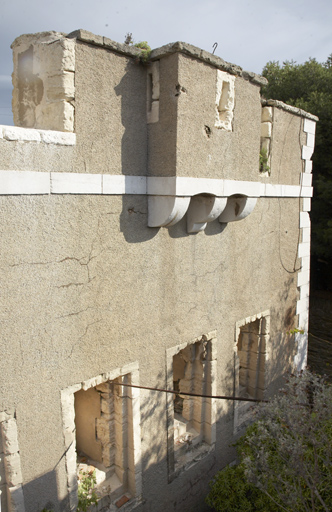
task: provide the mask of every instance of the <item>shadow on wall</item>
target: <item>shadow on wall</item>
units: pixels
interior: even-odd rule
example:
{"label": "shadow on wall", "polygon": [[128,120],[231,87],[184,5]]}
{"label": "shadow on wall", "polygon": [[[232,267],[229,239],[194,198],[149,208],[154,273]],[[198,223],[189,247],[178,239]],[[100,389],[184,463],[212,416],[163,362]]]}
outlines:
{"label": "shadow on wall", "polygon": [[[295,335],[289,332],[297,326],[296,303],[294,299],[293,305],[285,310],[281,308],[271,308],[271,324],[270,331],[271,355],[271,360],[269,366],[269,391],[275,393],[284,383],[283,375],[288,372],[292,371],[292,366],[296,352],[296,348]],[[278,299],[275,303],[284,304],[289,303],[289,290],[291,290],[293,281],[297,279],[297,272],[288,278],[284,285],[284,289],[278,294]]]}
{"label": "shadow on wall", "polygon": [[160,229],[166,229],[164,228],[148,228],[148,196],[134,195],[122,195],[122,211],[120,215],[120,229],[125,239],[129,243],[141,243],[150,240],[156,236]]}
{"label": "shadow on wall", "polygon": [[121,121],[125,129],[121,143],[121,164],[122,174],[129,175],[145,175],[147,167],[147,140],[146,103],[147,75],[146,68],[141,65],[131,60],[127,64],[125,74],[117,86],[114,88],[116,95],[121,97]]}
{"label": "shadow on wall", "polygon": [[[140,243],[150,240],[156,236],[160,230],[167,230],[170,238],[183,238],[191,236],[198,236],[199,233],[188,234],[187,229],[187,214],[176,224],[168,228],[167,227],[155,228],[148,227],[148,196],[132,195],[122,195],[122,211],[120,215],[120,229],[125,239],[129,243]],[[204,231],[206,236],[214,236],[221,235],[228,225],[215,220],[215,221],[208,223]]]}
{"label": "shadow on wall", "polygon": [[[178,475],[173,481],[169,483],[167,451],[168,434],[167,429],[167,412],[166,393],[155,391],[141,390],[142,453],[143,497],[144,500],[144,489],[149,488],[149,500],[144,502],[144,512],[194,512],[206,512],[211,510],[204,501],[208,491],[208,483],[219,468],[215,451]],[[160,372],[156,381],[156,387],[166,389],[165,373]],[[144,439],[144,432],[149,432],[149,439]]]}
{"label": "shadow on wall", "polygon": [[40,512],[44,509],[56,512],[68,512],[70,509],[69,502],[69,498],[67,497],[63,499],[59,498],[57,480],[56,469],[44,474],[28,483],[24,484],[23,488],[25,509],[28,512]]}
{"label": "shadow on wall", "polygon": [[[212,452],[180,473],[169,484],[169,479],[167,459],[167,444],[168,440],[167,425],[167,410],[166,393],[141,389],[142,465],[143,489],[143,504],[137,508],[137,512],[189,512],[206,512],[210,509],[204,501],[209,489],[209,483],[217,471],[235,459],[233,430],[234,426],[234,402],[230,400],[217,400],[216,448]],[[68,498],[62,499],[58,497],[56,467],[55,469],[24,485],[25,508],[27,512],[41,512],[44,508],[57,512],[68,512],[70,508]],[[287,349],[287,333],[275,334],[273,330],[273,324],[284,325],[285,331],[294,326],[294,310],[285,313],[271,323],[270,342],[273,346],[273,360],[278,362],[278,366],[283,365],[285,371],[289,364],[289,359],[293,353],[293,342]],[[217,393],[233,396],[235,391],[234,366],[234,358],[231,358],[219,377],[220,385]],[[141,383],[143,385],[152,385],[158,388],[166,389],[166,372],[160,371],[154,381]],[[280,385],[280,376],[273,372],[269,377],[270,386],[274,389],[276,384]],[[287,288],[289,283],[285,283],[285,288],[279,299],[284,300],[288,293]],[[65,473],[64,456],[57,463]],[[188,443],[188,450],[192,449]]]}

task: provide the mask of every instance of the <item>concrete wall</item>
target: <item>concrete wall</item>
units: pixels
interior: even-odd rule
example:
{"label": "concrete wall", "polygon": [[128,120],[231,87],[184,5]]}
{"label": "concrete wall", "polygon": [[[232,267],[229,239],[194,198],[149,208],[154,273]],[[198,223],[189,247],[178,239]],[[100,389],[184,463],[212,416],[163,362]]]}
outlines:
{"label": "concrete wall", "polygon": [[[134,50],[80,30],[68,39],[75,49],[73,133],[58,125],[56,132],[48,131],[46,113],[42,124],[31,129],[0,127],[0,208],[2,213],[0,261],[2,345],[0,411],[15,410],[26,512],[40,512],[45,506],[61,512],[73,508],[75,486],[68,476],[75,464],[72,426],[73,394],[90,379],[103,376],[83,390],[131,372],[126,365],[135,364],[135,382],[142,386],[166,388],[166,352],[215,331],[216,394],[233,395],[237,323],[270,310],[269,362],[265,381],[268,394],[276,390],[286,369],[305,365],[306,339],[289,336],[286,332],[295,327],[307,328],[310,238],[310,162],[315,118],[302,112],[289,111],[277,102],[270,105],[273,111],[270,176],[259,175],[261,112],[258,79],[217,58],[180,44],[152,52],[153,61],[159,61],[159,120],[147,123],[147,68],[137,62]],[[215,417],[216,439],[213,451],[170,481],[167,454],[168,431],[166,394],[141,389],[138,426],[142,429],[133,449],[132,478],[136,478],[136,501],[126,508],[147,512],[204,510],[203,502],[209,481],[217,470],[233,459],[234,408],[232,401],[218,401]],[[231,196],[238,193],[258,200],[252,212],[238,222],[218,222],[217,216],[201,220],[202,230],[188,235],[186,215],[173,218],[171,227],[148,227],[150,206],[184,199],[213,190],[226,204]],[[217,74],[220,69],[235,77],[235,101],[232,132],[214,127]],[[172,181],[148,181],[169,176]],[[19,53],[20,43],[17,39],[13,49]],[[8,510],[23,511],[23,504]],[[212,130],[209,138],[205,126]],[[60,400],[65,392],[68,400]]]}

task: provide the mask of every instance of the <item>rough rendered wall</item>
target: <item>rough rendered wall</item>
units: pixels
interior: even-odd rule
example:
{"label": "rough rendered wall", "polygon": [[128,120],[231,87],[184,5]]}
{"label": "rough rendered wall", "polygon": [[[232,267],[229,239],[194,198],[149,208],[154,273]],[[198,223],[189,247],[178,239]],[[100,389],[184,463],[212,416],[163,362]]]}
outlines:
{"label": "rough rendered wall", "polygon": [[178,117],[177,172],[179,176],[193,176],[209,178],[218,178],[242,180],[257,180],[260,136],[259,132],[261,112],[260,104],[259,87],[254,85],[240,77],[235,77],[235,101],[233,125],[233,131],[229,132],[215,126],[217,82],[217,69],[207,64],[203,64],[186,56],[179,55],[179,83],[185,90],[178,96]]}
{"label": "rough rendered wall", "polygon": [[[66,387],[132,361],[139,360],[141,385],[164,386],[165,349],[192,339],[214,328],[218,331],[218,390],[225,394],[232,392],[234,324],[239,320],[271,307],[271,335],[274,368],[269,380],[272,386],[289,355],[283,349],[282,334],[295,325],[293,305],[297,296],[295,277],[284,270],[279,259],[279,244],[282,244],[283,264],[292,270],[297,250],[297,230],[288,219],[298,218],[298,202],[289,199],[281,215],[277,200],[262,200],[248,219],[228,226],[222,233],[218,226],[192,237],[187,236],[184,221],[169,231],[147,228],[146,197],[58,197],[1,198],[1,208],[7,222],[1,226],[1,281],[6,291],[1,304],[4,346],[2,359],[8,361],[2,375],[5,383],[2,397],[16,408],[19,428],[22,471],[26,482],[25,493],[27,510],[35,510],[37,501],[43,504],[35,478],[40,474],[49,496],[57,481],[60,486],[59,499],[67,494],[63,460],[58,464],[64,450],[59,392]],[[153,495],[158,497],[158,506],[169,501],[166,460],[165,397],[142,390],[143,484],[153,510]],[[218,424],[216,457],[219,467],[225,460],[225,451],[232,438],[232,406],[220,402],[219,409],[227,413]],[[213,459],[192,470],[190,482],[203,472],[216,469]],[[172,493],[178,493],[185,482],[180,477],[172,483]],[[288,233],[287,239],[280,239],[279,222]],[[284,303],[283,311],[276,312],[274,304]],[[259,244],[264,245],[264,254],[256,249]],[[12,367],[17,369],[14,381],[12,375]],[[21,432],[24,420],[25,435]]]}
{"label": "rough rendered wall", "polygon": [[[131,59],[100,48],[76,42],[75,47],[75,99],[71,102],[75,107],[74,127],[77,135],[75,148],[60,149],[53,146],[49,147],[39,144],[23,144],[19,142],[8,145],[0,136],[1,162],[1,169],[57,171],[62,172],[74,172],[103,173],[133,175],[145,175],[147,164],[146,86],[146,69]],[[31,116],[37,117],[39,108],[40,114],[45,124],[34,126],[42,129],[63,130],[63,128],[47,124],[48,116],[43,103],[30,106]],[[16,126],[29,126],[17,114]],[[14,89],[15,105],[20,92],[17,85],[19,81],[15,78],[16,89]],[[73,40],[68,38],[68,44],[73,45]],[[33,67],[32,56],[28,63]],[[34,55],[37,60],[38,46]],[[36,80],[41,80],[38,75],[34,75]],[[26,44],[21,51],[24,55]]]}
{"label": "rough rendered wall", "polygon": [[299,184],[299,178],[300,174],[303,170],[303,161],[301,160],[302,146],[305,142],[303,127],[303,117],[295,116],[290,113],[274,107],[273,112],[272,138],[271,145],[271,179],[275,183]]}
{"label": "rough rendered wall", "polygon": [[177,133],[177,124],[175,121],[178,115],[178,97],[179,91],[177,90],[178,80],[178,68],[179,54],[173,54],[160,60],[159,65],[160,92],[159,101],[159,122],[148,124],[148,134],[149,160],[148,173],[152,176],[172,176],[176,175],[176,155]]}
{"label": "rough rendered wall", "polygon": [[110,51],[78,42],[76,46],[76,63],[75,130],[78,135],[78,154],[76,162],[77,167],[91,173],[99,172],[115,174],[138,175],[146,174],[147,158],[146,91],[146,69],[131,59],[117,55]]}
{"label": "rough rendered wall", "polygon": [[[147,124],[147,69],[119,51],[75,40],[75,134],[0,129],[0,207],[3,221],[0,226],[0,317],[2,337],[0,412],[9,409],[15,411],[26,512],[40,512],[45,507],[57,512],[70,510],[68,491],[78,484],[67,480],[68,466],[75,467],[73,403],[60,400],[64,390],[99,376],[114,372],[113,380],[136,369],[133,381],[143,386],[167,387],[166,352],[215,331],[211,387],[220,395],[232,395],[234,387],[235,328],[238,322],[270,310],[269,360],[266,365],[266,386],[269,394],[277,389],[282,374],[292,365],[298,345],[286,332],[298,325],[296,302],[300,297],[298,286],[303,282],[301,311],[306,313],[309,288],[309,266],[299,273],[310,238],[310,174],[305,175],[305,184],[309,195],[300,198],[301,144],[305,144],[302,119],[273,107],[271,176],[260,176],[258,166],[260,142],[261,106],[258,86],[235,75],[235,100],[233,133],[214,127],[217,68],[177,52],[160,58],[159,122]],[[142,499],[136,512],[192,512],[206,509],[203,503],[209,481],[217,470],[234,459],[234,410],[232,402],[217,401],[216,443],[207,457],[171,480],[167,460],[167,395],[140,389],[140,435],[133,432],[133,453],[141,439],[141,464],[131,464],[130,473],[142,469]],[[226,196],[237,194],[238,188],[258,201],[251,214],[239,222],[209,222],[202,231],[188,235],[186,216],[169,228],[148,228],[149,188],[147,177],[215,178],[205,182],[229,187]],[[198,193],[192,191],[201,180],[181,181],[186,198]],[[130,176],[142,177],[140,191],[130,189]],[[137,416],[137,393],[130,414]],[[165,194],[163,182],[158,193]]]}

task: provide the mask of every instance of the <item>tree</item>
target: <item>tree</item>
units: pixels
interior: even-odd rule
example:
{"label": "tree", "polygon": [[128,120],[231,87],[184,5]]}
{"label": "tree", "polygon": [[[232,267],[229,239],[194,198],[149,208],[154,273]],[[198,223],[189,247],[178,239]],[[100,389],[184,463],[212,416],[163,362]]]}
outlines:
{"label": "tree", "polygon": [[[271,511],[284,510],[288,512],[297,512],[310,511],[319,512],[332,510],[332,387],[321,378],[308,372],[304,372],[298,376],[292,376],[277,396],[266,404],[259,405],[255,411],[256,421],[236,444],[240,461],[239,466],[218,472],[206,501],[218,511],[236,512],[241,510],[252,511]],[[241,504],[231,498],[236,478],[240,487]]]}
{"label": "tree", "polygon": [[281,67],[278,62],[268,62],[261,73],[268,79],[269,83],[262,90],[263,96],[267,99],[278,99],[292,105],[303,109],[319,117],[319,122],[317,123],[316,144],[313,160],[314,171],[313,175],[314,191],[311,216],[313,229],[312,234],[312,252],[316,260],[320,258],[332,263],[332,220],[331,216],[332,208],[332,53],[325,63],[319,63],[314,59],[310,59],[303,64],[298,64],[293,61],[285,61]]}

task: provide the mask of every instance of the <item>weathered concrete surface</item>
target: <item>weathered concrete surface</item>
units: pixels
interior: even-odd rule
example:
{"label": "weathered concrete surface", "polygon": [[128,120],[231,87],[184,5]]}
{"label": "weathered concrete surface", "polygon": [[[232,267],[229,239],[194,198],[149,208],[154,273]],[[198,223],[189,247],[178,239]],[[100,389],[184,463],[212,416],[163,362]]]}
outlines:
{"label": "weathered concrete surface", "polygon": [[[298,346],[286,333],[299,324],[295,306],[300,296],[298,287],[300,227],[308,230],[308,215],[300,217],[304,203],[297,197],[260,197],[251,214],[239,222],[223,224],[214,219],[201,232],[188,236],[186,217],[168,229],[148,228],[148,195],[94,195],[92,189],[82,194],[0,195],[0,208],[2,212],[0,258],[0,319],[2,327],[0,413],[10,409],[15,411],[26,512],[34,512],[53,507],[56,512],[69,510],[77,483],[68,481],[68,468],[76,465],[75,447],[67,441],[73,437],[73,395],[81,383],[138,362],[139,385],[165,388],[166,378],[166,351],[216,330],[213,376],[218,394],[232,395],[235,381],[234,356],[236,322],[270,310],[270,360],[266,367],[267,393],[277,389],[282,375],[292,364]],[[304,163],[301,146],[307,143],[302,128],[302,118],[273,106],[271,176],[259,176],[259,158],[261,127],[261,104],[257,79],[250,82],[232,68],[235,79],[235,102],[232,132],[215,128],[217,64],[207,56],[197,58],[186,49],[160,54],[159,122],[147,124],[147,70],[119,47],[83,33],[69,41],[75,45],[75,118],[76,145],[69,146],[44,142],[0,139],[1,170],[37,171],[144,176],[178,176],[188,178],[221,178],[271,184],[299,185]],[[210,455],[168,483],[167,446],[167,400],[165,394],[140,390],[142,500],[137,510],[143,512],[204,510],[203,499],[213,473],[233,459],[234,406],[231,401],[218,401],[216,416],[216,444]],[[65,401],[60,397],[73,386]],[[303,286],[307,286],[309,278],[303,275]]]}
{"label": "weathered concrete surface", "polygon": [[[279,243],[282,248],[283,264],[292,271],[297,249],[297,229],[290,220],[298,215],[298,201],[289,199],[280,214],[278,200],[262,200],[243,226],[245,234],[237,223],[231,224],[222,232],[200,233],[193,237],[187,237],[184,221],[169,231],[147,229],[146,199],[137,197],[111,198],[66,197],[1,199],[1,208],[7,223],[2,226],[1,281],[5,293],[2,297],[3,357],[6,365],[2,372],[4,405],[10,404],[16,408],[19,428],[32,433],[28,436],[20,434],[22,468],[25,480],[30,481],[56,466],[64,451],[59,392],[70,385],[134,360],[140,361],[140,384],[163,386],[165,349],[206,332],[213,326],[218,333],[218,387],[220,394],[232,394],[233,348],[234,326],[237,320],[263,310],[268,305],[272,307],[271,339],[274,364],[268,379],[272,386],[287,365],[293,350],[292,345],[284,345],[286,331],[296,324],[294,306],[297,295],[295,278],[283,269],[279,256]],[[161,510],[170,499],[165,482],[166,458],[165,398],[150,392],[142,392],[143,480],[145,492],[155,510]],[[216,457],[192,470],[190,481],[205,472],[209,478],[216,469],[226,462],[225,449],[232,440],[232,404],[219,404],[223,414],[218,422]],[[66,492],[65,474],[61,463],[55,468],[61,496]],[[33,509],[35,487],[27,488],[27,509]],[[183,477],[173,484],[173,493],[182,495]],[[256,249],[259,242],[264,240],[264,254]],[[13,381],[12,368],[18,369]],[[191,503],[190,494],[186,494],[186,502]],[[278,310],[281,301],[284,308]]]}

